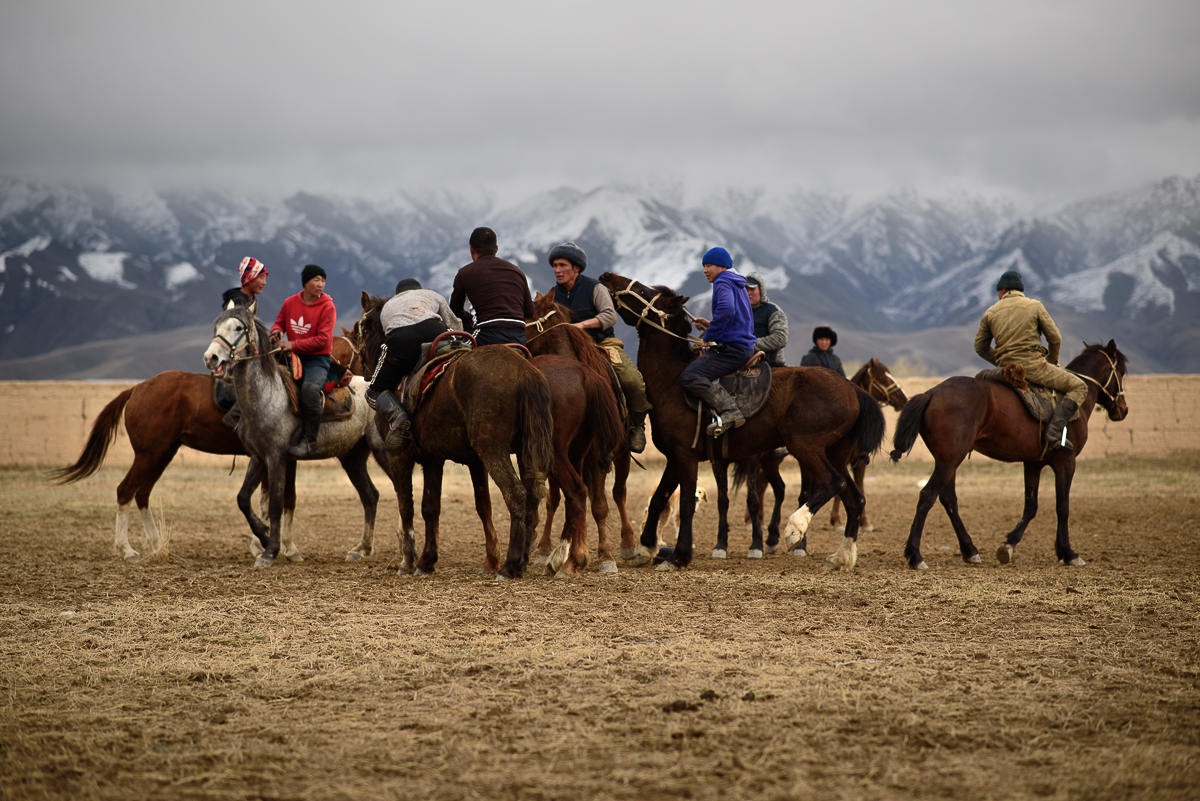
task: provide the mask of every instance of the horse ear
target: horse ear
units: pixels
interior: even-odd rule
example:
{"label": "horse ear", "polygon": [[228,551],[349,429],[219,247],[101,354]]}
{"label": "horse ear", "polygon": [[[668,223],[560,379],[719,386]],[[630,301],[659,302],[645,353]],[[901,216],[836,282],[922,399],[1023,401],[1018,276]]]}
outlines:
{"label": "horse ear", "polygon": [[234,309],[236,305],[234,301],[230,299],[227,303],[223,310],[227,311]]}
{"label": "horse ear", "polygon": [[258,302],[256,297],[248,307],[248,311],[252,317],[257,317]]}
{"label": "horse ear", "polygon": [[370,297],[364,289],[362,292],[361,302],[362,308],[364,312],[369,310],[370,306]]}
{"label": "horse ear", "polygon": [[1117,354],[1117,347],[1114,339],[1110,339],[1106,347],[1107,352],[1111,357],[1115,359]]}
{"label": "horse ear", "polygon": [[551,288],[546,294],[545,296],[550,304],[554,303],[556,294],[556,288]]}

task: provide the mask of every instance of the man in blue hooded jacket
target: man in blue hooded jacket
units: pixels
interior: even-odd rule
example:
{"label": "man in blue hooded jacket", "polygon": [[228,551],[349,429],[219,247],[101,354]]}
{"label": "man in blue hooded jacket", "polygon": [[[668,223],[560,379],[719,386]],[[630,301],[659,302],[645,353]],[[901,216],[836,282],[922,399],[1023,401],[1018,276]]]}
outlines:
{"label": "man in blue hooded jacket", "polygon": [[712,303],[712,320],[696,317],[694,323],[708,345],[706,351],[683,370],[679,381],[686,391],[706,402],[717,415],[717,419],[706,430],[710,436],[717,437],[734,428],[742,426],[746,421],[734,399],[716,380],[741,368],[754,354],[755,341],[753,316],[743,276],[732,270],[732,258],[726,249],[714,246],[702,258],[704,275],[713,286]]}

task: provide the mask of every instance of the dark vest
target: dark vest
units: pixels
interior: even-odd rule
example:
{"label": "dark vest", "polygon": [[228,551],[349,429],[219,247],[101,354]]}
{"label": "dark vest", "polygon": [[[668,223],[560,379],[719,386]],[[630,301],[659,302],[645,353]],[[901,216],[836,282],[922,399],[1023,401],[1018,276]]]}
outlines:
{"label": "dark vest", "polygon": [[[752,308],[755,338],[761,338],[769,335],[769,321],[771,317],[778,309],[777,305],[765,301]],[[768,352],[767,359],[772,366],[783,366],[781,357],[781,353]]]}
{"label": "dark vest", "polygon": [[[555,289],[555,301],[564,305],[570,309],[572,322],[580,322],[595,318],[598,312],[593,302],[594,291],[599,282],[580,273],[577,277],[572,290],[566,290],[562,285],[556,284]],[[615,335],[614,329],[610,327],[606,329],[585,329],[597,342]]]}
{"label": "dark vest", "polygon": [[243,306],[249,306],[252,301],[252,299],[242,292],[240,287],[236,287],[230,289],[223,293],[222,298],[222,310],[226,307],[231,299],[236,305]]}

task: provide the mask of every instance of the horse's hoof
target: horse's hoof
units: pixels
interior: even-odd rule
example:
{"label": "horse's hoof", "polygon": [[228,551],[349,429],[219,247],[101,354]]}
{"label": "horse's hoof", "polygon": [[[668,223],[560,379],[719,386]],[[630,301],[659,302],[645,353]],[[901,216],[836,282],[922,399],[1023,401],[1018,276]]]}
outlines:
{"label": "horse's hoof", "polygon": [[1060,564],[1064,564],[1067,566],[1081,567],[1086,565],[1086,562],[1082,558],[1077,556],[1069,562],[1064,563],[1060,559]]}
{"label": "horse's hoof", "polygon": [[875,527],[873,526],[867,526],[863,528],[862,527],[861,531],[866,532],[871,532],[875,531]]}
{"label": "horse's hoof", "polygon": [[977,554],[976,554],[965,560],[966,563],[971,564],[981,564],[982,562],[981,557]]}
{"label": "horse's hoof", "polygon": [[807,557],[807,551],[803,548],[796,548],[791,552],[793,556],[798,557]]}
{"label": "horse's hoof", "polygon": [[346,561],[357,562],[363,560],[363,554],[356,552],[350,552],[345,556]]}
{"label": "horse's hoof", "polygon": [[140,557],[139,553],[135,551],[127,552],[123,555],[124,560],[131,563],[139,561]]}
{"label": "horse's hoof", "polygon": [[997,559],[1000,564],[1008,564],[1012,559],[1014,552],[1013,546],[1007,543],[1003,543],[997,550],[996,555]]}
{"label": "horse's hoof", "polygon": [[636,549],[620,548],[620,558],[627,561],[635,559],[637,555]]}
{"label": "horse's hoof", "polygon": [[275,560],[260,556],[256,559],[254,567],[257,568],[268,568],[272,566]]}
{"label": "horse's hoof", "polygon": [[574,579],[577,575],[561,570],[554,574],[554,577],[558,579]]}
{"label": "horse's hoof", "polygon": [[717,559],[727,559],[727,554],[726,550],[722,549],[714,549],[712,553],[712,558]]}
{"label": "horse's hoof", "polygon": [[831,561],[827,560],[822,564],[821,572],[827,572],[834,571],[838,569],[838,565],[837,565]]}
{"label": "horse's hoof", "polygon": [[747,555],[747,559],[755,560],[758,559],[762,559],[764,555],[762,550],[758,549],[750,549]]}
{"label": "horse's hoof", "polygon": [[928,568],[927,564],[923,560],[918,564],[911,569],[918,570],[927,570]]}
{"label": "horse's hoof", "polygon": [[838,526],[834,526],[834,531],[839,532],[844,532],[846,527],[843,525],[836,525]]}
{"label": "horse's hoof", "polygon": [[674,561],[674,547],[670,546],[662,546],[652,560],[652,564],[657,566],[666,561]]}
{"label": "horse's hoof", "polygon": [[603,573],[614,574],[618,572],[618,567],[615,561],[605,561],[600,563],[598,570],[599,573]]}
{"label": "horse's hoof", "polygon": [[510,578],[498,572],[495,576],[495,582],[506,582],[511,580]]}
{"label": "horse's hoof", "polygon": [[433,575],[433,570],[427,570],[420,568],[418,568],[413,571],[413,575],[417,577],[425,577]]}
{"label": "horse's hoof", "polygon": [[538,554],[531,560],[531,565],[536,566],[547,565],[549,562],[549,556],[544,554]]}
{"label": "horse's hoof", "polygon": [[779,551],[779,547],[776,543],[776,545],[767,545],[765,548],[765,554],[773,554]]}
{"label": "horse's hoof", "polygon": [[289,562],[296,563],[300,563],[304,561],[305,557],[298,553],[284,555]]}
{"label": "horse's hoof", "polygon": [[674,572],[679,570],[679,568],[674,561],[662,561],[655,569],[659,572]]}

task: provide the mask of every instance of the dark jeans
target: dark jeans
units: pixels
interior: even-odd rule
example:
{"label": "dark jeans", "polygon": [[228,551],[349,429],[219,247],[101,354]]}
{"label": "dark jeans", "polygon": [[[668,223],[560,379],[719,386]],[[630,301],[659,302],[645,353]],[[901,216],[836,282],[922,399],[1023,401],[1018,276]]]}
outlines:
{"label": "dark jeans", "polygon": [[743,366],[752,355],[754,351],[730,346],[723,346],[720,352],[711,349],[685,367],[679,379],[684,389],[695,397],[705,398],[714,380],[734,372]]}
{"label": "dark jeans", "polygon": [[371,380],[370,392],[376,393],[395,390],[403,379],[416,365],[420,359],[422,344],[431,342],[440,334],[448,330],[441,318],[430,318],[411,325],[396,328],[387,333],[385,342],[381,348],[381,356]]}
{"label": "dark jeans", "polygon": [[302,366],[302,374],[301,385],[315,383],[322,391],[331,363],[331,354],[322,355],[299,355],[299,359]]}
{"label": "dark jeans", "polygon": [[514,343],[527,346],[527,342],[524,328],[504,328],[488,325],[477,329],[473,334],[478,346]]}
{"label": "dark jeans", "polygon": [[299,402],[301,410],[302,428],[305,439],[315,443],[318,433],[324,398],[323,391],[331,360],[330,353],[321,355],[299,355],[302,368],[302,377],[299,387]]}

